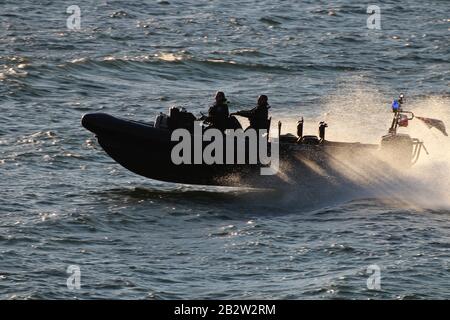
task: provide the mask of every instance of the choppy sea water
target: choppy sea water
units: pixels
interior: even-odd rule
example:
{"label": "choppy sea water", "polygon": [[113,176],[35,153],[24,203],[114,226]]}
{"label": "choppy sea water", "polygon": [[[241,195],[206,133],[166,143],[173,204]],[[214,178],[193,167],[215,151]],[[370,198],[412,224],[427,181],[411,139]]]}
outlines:
{"label": "choppy sea water", "polygon": [[[207,110],[215,90],[225,90],[233,111],[252,105],[260,93],[269,95],[273,119],[282,120],[287,131],[301,114],[308,121],[307,130],[315,133],[318,120],[329,121],[329,138],[376,143],[390,124],[389,101],[402,91],[407,95],[408,107],[420,115],[442,118],[450,126],[450,3],[446,1],[381,1],[381,30],[367,29],[367,1],[179,1],[2,1],[0,9],[0,299],[74,298],[173,299],[197,298],[356,299],[450,298],[450,144],[448,138],[417,123],[404,131],[423,138],[430,152],[411,172],[411,177],[394,186],[365,187],[323,195],[320,184],[308,190],[266,191],[180,186],[145,179],[128,172],[105,155],[92,135],[79,125],[83,113],[100,111],[138,120],[150,120],[173,105],[183,106],[196,113]],[[81,8],[81,31],[71,31],[66,28],[67,7],[76,4]],[[81,290],[69,290],[66,285],[69,265],[81,268]],[[380,267],[381,290],[370,290],[367,286],[369,265]]]}

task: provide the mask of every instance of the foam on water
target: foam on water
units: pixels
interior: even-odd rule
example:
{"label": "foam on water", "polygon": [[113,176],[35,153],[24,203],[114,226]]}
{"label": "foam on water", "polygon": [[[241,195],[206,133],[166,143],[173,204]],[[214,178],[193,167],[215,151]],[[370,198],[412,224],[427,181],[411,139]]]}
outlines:
{"label": "foam on water", "polygon": [[[334,203],[338,199],[342,201],[349,200],[360,197],[377,197],[389,202],[406,207],[411,207],[417,210],[436,209],[446,209],[450,208],[450,145],[450,139],[435,129],[428,129],[419,119],[412,120],[408,128],[400,128],[398,132],[407,134],[424,142],[429,154],[422,150],[420,160],[412,167],[396,163],[394,168],[384,161],[382,165],[371,163],[371,155],[364,159],[355,159],[352,154],[342,156],[336,159],[334,168],[351,183],[333,185],[329,183],[329,192],[324,193],[322,181],[320,185],[308,184],[308,188],[317,189],[316,195],[322,204]],[[355,83],[350,83],[324,98],[323,114],[313,119],[306,119],[305,134],[317,134],[319,121],[325,120],[329,125],[327,132],[327,139],[333,141],[342,141],[380,144],[381,136],[387,134],[392,118],[392,113],[390,107],[391,101],[372,88]],[[414,112],[415,115],[439,119],[450,126],[450,98],[432,96],[407,99],[404,109]],[[281,119],[284,128],[283,132],[289,132],[295,135],[296,123],[289,119]],[[362,166],[354,161],[365,162],[370,165]],[[300,195],[296,194],[287,198],[295,199]],[[322,168],[317,168],[318,174]],[[341,189],[346,187],[346,193]],[[303,189],[299,194],[305,194]],[[314,189],[309,192],[314,193]]]}

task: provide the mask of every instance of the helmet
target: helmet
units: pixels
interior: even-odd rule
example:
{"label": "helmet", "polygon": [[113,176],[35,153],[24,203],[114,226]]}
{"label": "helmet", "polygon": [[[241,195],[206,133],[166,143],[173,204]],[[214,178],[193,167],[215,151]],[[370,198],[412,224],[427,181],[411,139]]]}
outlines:
{"label": "helmet", "polygon": [[268,99],[267,95],[260,95],[258,98],[258,102],[257,100],[258,105],[264,105],[268,103]]}
{"label": "helmet", "polygon": [[220,91],[218,91],[215,96],[216,101],[226,101],[225,95],[224,92]]}

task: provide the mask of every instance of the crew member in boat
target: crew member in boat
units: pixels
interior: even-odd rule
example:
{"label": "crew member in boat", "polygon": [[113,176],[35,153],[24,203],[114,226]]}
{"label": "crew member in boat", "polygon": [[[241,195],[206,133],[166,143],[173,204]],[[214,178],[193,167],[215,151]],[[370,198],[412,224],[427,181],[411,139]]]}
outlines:
{"label": "crew member in boat", "polygon": [[268,114],[270,107],[268,103],[268,98],[265,94],[258,97],[257,106],[250,110],[244,110],[231,114],[236,115],[248,118],[250,124],[249,128],[252,128],[256,130],[261,130],[263,129],[268,130],[269,125]]}
{"label": "crew member in boat", "polygon": [[224,92],[218,91],[215,96],[215,103],[209,108],[208,112],[208,116],[203,119],[210,123],[213,127],[223,131],[228,128],[229,118],[230,115],[229,112],[228,102],[225,96]]}

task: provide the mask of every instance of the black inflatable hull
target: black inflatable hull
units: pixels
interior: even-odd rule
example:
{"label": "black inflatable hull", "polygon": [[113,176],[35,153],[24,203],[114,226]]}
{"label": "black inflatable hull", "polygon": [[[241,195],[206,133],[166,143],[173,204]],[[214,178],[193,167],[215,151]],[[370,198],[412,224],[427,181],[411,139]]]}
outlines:
{"label": "black inflatable hull", "polygon": [[[99,143],[111,158],[129,170],[139,175],[156,180],[187,184],[235,186],[248,185],[260,185],[269,179],[259,175],[260,165],[225,165],[188,164],[174,165],[171,158],[171,150],[174,145],[171,141],[170,131],[156,128],[151,124],[117,118],[107,114],[98,113],[85,115],[82,119],[82,126],[96,134]],[[273,176],[269,180],[280,180]]]}
{"label": "black inflatable hull", "polygon": [[300,180],[303,182],[320,179],[330,180],[342,174],[329,163],[340,163],[339,153],[351,154],[353,158],[361,155],[366,156],[378,147],[375,145],[371,145],[339,143],[327,143],[319,145],[298,145],[294,143],[280,143],[280,174],[264,176],[260,174],[261,165],[224,165],[188,164],[174,165],[171,158],[171,150],[175,143],[171,142],[171,135],[170,131],[157,128],[150,124],[117,118],[107,114],[99,113],[85,115],[82,119],[82,125],[97,136],[99,143],[109,156],[124,167],[137,174],[151,179],[176,183],[204,185],[266,187],[274,187],[294,184]]}

